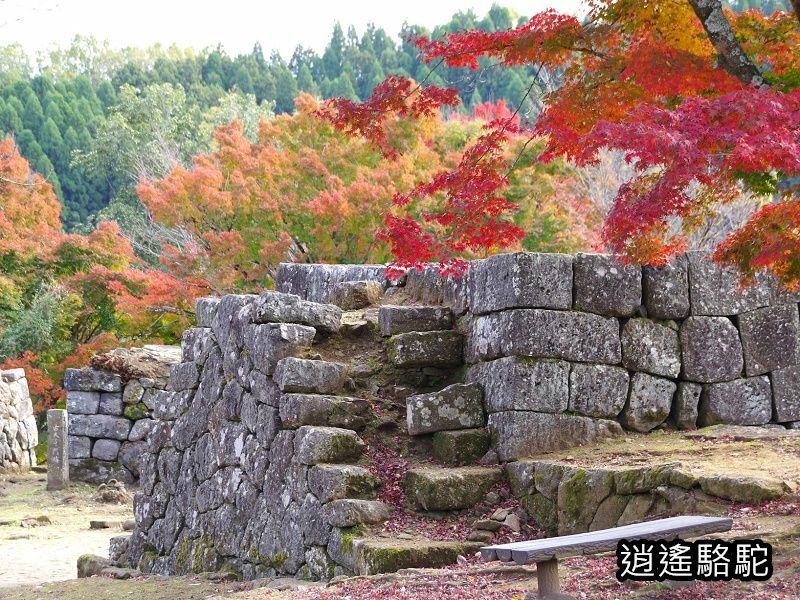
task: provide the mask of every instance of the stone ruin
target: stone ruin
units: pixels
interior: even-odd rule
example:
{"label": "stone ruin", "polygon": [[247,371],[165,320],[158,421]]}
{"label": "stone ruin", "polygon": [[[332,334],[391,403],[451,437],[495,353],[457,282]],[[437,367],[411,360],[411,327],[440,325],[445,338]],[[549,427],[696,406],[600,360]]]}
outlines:
{"label": "stone ruin", "polygon": [[93,358],[91,369],[67,369],[63,384],[67,392],[69,480],[101,484],[113,479],[126,483],[138,480],[140,456],[145,449],[145,440],[160,413],[156,401],[158,393],[166,390],[170,366],[181,361],[180,348],[153,345],[140,348],[121,348]]}
{"label": "stone ruin", "polygon": [[[131,536],[113,539],[110,557],[121,564],[164,575],[225,569],[247,579],[282,574],[322,580],[340,574],[385,572],[413,566],[440,566],[476,549],[501,525],[490,518],[474,541],[433,539],[387,527],[398,510],[433,520],[477,507],[504,482],[544,530],[577,532],[686,511],[688,493],[700,513],[709,497],[731,495],[674,468],[595,473],[529,458],[626,433],[722,423],[796,428],[800,422],[800,329],[797,299],[765,277],[743,291],[735,275],[711,262],[707,254],[690,252],[665,269],[623,265],[610,256],[516,253],[475,261],[465,278],[441,279],[433,269],[411,272],[399,282],[389,283],[381,266],[281,264],[276,292],[202,299],[197,303],[197,325],[182,336],[182,361],[172,366],[167,389],[155,393],[154,405],[159,407],[140,462],[140,490],[134,498],[136,528]],[[401,480],[402,496],[387,486],[386,468],[376,450],[383,443],[395,444],[410,463]],[[651,495],[663,487],[662,501],[654,502]]]}
{"label": "stone ruin", "polygon": [[38,431],[24,370],[20,368],[0,371],[0,472],[28,470],[37,464],[35,449],[38,443]]}

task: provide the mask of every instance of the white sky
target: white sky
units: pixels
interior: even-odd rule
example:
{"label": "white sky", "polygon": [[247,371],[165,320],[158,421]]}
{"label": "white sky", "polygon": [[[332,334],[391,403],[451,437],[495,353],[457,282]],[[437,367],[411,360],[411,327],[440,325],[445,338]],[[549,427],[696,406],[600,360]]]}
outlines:
{"label": "white sky", "polygon": [[[67,46],[74,35],[80,34],[108,40],[113,47],[144,47],[158,43],[199,49],[221,43],[230,54],[249,52],[258,40],[267,55],[275,48],[288,60],[297,44],[320,52],[328,41],[334,23],[338,20],[345,30],[353,24],[360,35],[370,21],[396,37],[404,21],[429,27],[444,23],[456,12],[471,9],[481,18],[497,0],[396,0],[350,1],[284,0],[278,1],[216,0],[212,3],[205,0],[0,0],[0,45],[19,43],[31,54],[57,46]],[[503,0],[498,3],[528,17],[551,6],[574,14],[581,0]]]}

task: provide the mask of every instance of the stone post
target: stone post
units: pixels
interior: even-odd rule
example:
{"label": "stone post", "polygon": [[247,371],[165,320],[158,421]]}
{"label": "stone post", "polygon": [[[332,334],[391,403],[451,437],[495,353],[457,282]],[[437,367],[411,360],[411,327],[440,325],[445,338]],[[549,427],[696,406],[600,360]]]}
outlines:
{"label": "stone post", "polygon": [[47,412],[48,438],[47,481],[47,490],[60,490],[66,488],[69,483],[68,423],[68,415],[66,410],[60,409],[52,409]]}

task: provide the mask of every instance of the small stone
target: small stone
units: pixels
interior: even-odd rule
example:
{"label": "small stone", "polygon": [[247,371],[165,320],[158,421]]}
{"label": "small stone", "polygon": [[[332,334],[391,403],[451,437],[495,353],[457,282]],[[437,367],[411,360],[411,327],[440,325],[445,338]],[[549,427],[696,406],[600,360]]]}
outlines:
{"label": "small stone", "polygon": [[95,576],[99,576],[104,568],[113,566],[110,560],[99,556],[88,554],[84,554],[78,558],[77,565],[77,578],[83,578]]}
{"label": "small stone", "polygon": [[515,514],[509,514],[503,522],[503,525],[514,532],[519,533],[521,530],[521,525],[519,517]]}
{"label": "small stone", "polygon": [[409,435],[418,435],[439,431],[480,427],[484,426],[483,399],[483,393],[480,385],[474,384],[453,384],[437,392],[410,396],[407,400],[407,423]]}
{"label": "small stone", "polygon": [[373,500],[345,499],[331,501],[324,505],[322,509],[324,518],[330,525],[341,528],[362,525],[372,525],[384,522],[391,517],[392,510],[390,506],[382,502]]}
{"label": "small stone", "polygon": [[480,530],[484,530],[494,532],[498,530],[503,526],[503,522],[493,519],[481,519],[475,522],[475,527]]}
{"label": "small stone", "polygon": [[479,529],[470,533],[467,538],[468,541],[478,542],[483,543],[487,543],[491,542],[494,537],[494,535],[491,531]]}
{"label": "small stone", "polygon": [[294,440],[296,457],[301,464],[312,465],[323,463],[345,463],[359,459],[365,448],[365,444],[354,431],[330,427],[303,426],[298,429]]}
{"label": "small stone", "polygon": [[145,389],[143,385],[138,380],[134,379],[129,381],[125,386],[122,399],[124,404],[135,404],[141,401],[144,395]]}
{"label": "small stone", "polygon": [[126,405],[123,412],[124,416],[128,419],[135,421],[141,419],[150,418],[150,411],[147,406],[143,403],[139,403],[134,405]]}
{"label": "small stone", "polygon": [[310,491],[324,504],[334,500],[349,498],[354,499],[374,499],[381,482],[365,468],[351,465],[340,465],[320,464],[312,467],[308,473],[308,482]]}
{"label": "small stone", "polygon": [[357,310],[378,303],[383,293],[383,285],[377,281],[369,280],[364,281],[347,281],[336,283],[333,287],[328,298],[328,301],[344,310]]}
{"label": "small stone", "polygon": [[142,419],[135,421],[129,433],[128,440],[132,442],[142,441],[145,440],[155,425],[156,421],[152,419]]}
{"label": "small stone", "polygon": [[640,266],[624,264],[612,256],[600,254],[586,254],[580,253],[575,256],[574,267],[574,283],[575,305],[576,310],[605,315],[626,317],[634,315],[642,304],[642,274]]}
{"label": "small stone", "polygon": [[511,513],[510,509],[501,508],[494,511],[491,516],[491,519],[498,522],[503,523],[509,515]]}

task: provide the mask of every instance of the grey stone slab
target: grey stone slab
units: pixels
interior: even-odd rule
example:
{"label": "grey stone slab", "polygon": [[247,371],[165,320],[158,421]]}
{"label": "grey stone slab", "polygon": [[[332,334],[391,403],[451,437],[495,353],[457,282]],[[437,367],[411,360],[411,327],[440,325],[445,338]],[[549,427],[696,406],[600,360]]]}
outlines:
{"label": "grey stone slab", "polygon": [[404,306],[382,305],[379,310],[379,325],[382,336],[390,336],[403,333],[445,330],[450,330],[452,323],[452,313],[448,307],[428,306]]}
{"label": "grey stone slab", "polygon": [[332,304],[325,304],[304,300],[296,295],[270,291],[266,291],[261,294],[256,302],[254,323],[295,323],[313,327],[318,330],[333,334],[339,330],[342,313],[341,308]]}
{"label": "grey stone slab", "polygon": [[431,366],[436,367],[457,365],[463,363],[463,337],[458,331],[433,331],[429,332],[415,332],[399,334],[388,339],[386,343],[389,360],[393,365],[402,368]]}
{"label": "grey stone slab", "polygon": [[449,308],[457,315],[464,314],[468,308],[468,292],[469,282],[472,277],[472,269],[458,276],[451,274],[444,276],[440,272],[437,264],[431,264],[418,269],[412,269],[407,272],[404,290],[410,299],[429,305],[441,305]]}
{"label": "grey stone slab", "polygon": [[97,414],[100,400],[100,393],[95,391],[68,391],[66,403],[67,411],[71,414]]}
{"label": "grey stone slab", "polygon": [[632,316],[639,310],[642,303],[642,274],[640,266],[623,264],[620,260],[610,255],[598,254],[584,254],[580,253],[576,255],[573,267],[574,273],[574,305],[577,310],[611,316]]}
{"label": "grey stone slab", "polygon": [[702,426],[717,424],[752,425],[762,425],[769,422],[772,416],[772,397],[769,378],[765,376],[760,376],[709,385],[705,387],[700,401],[698,423]]}
{"label": "grey stone slab", "polygon": [[181,362],[171,366],[169,380],[169,387],[174,391],[182,391],[196,389],[199,384],[200,376],[200,371],[196,363],[192,362]]}
{"label": "grey stone slab", "polygon": [[683,377],[688,380],[697,382],[708,383],[731,380],[740,376],[744,365],[742,346],[738,331],[729,318],[723,317],[689,317],[682,323],[679,336],[681,341]]}
{"label": "grey stone slab", "polygon": [[623,328],[621,336],[623,364],[627,369],[668,377],[677,377],[681,370],[681,354],[677,328],[660,324],[648,319],[630,319]]}
{"label": "grey stone slab", "polygon": [[331,526],[342,528],[353,527],[359,525],[373,525],[381,523],[389,519],[392,512],[391,506],[380,501],[357,499],[341,499],[331,501],[323,506],[322,511],[325,519]]}
{"label": "grey stone slab", "polygon": [[92,450],[92,457],[99,460],[110,461],[115,461],[117,458],[121,444],[121,442],[117,440],[103,439],[97,439],[93,445]]}
{"label": "grey stone slab", "polygon": [[296,428],[306,425],[329,426],[357,430],[364,429],[369,419],[370,407],[366,400],[347,397],[311,394],[286,394],[281,397],[279,413],[282,427],[287,428]]}
{"label": "grey stone slab", "polygon": [[386,267],[382,265],[343,265],[321,264],[280,263],[276,280],[276,289],[280,292],[298,295],[303,299],[315,302],[328,302],[328,297],[336,283],[347,281],[371,280],[379,282],[384,288],[388,285],[386,274]]}
{"label": "grey stone slab", "polygon": [[473,314],[482,314],[512,308],[531,308],[568,309],[572,307],[573,257],[565,254],[549,254],[522,252],[511,254],[499,254],[486,259],[475,261],[471,264],[469,287],[469,304]]}
{"label": "grey stone slab", "polygon": [[628,429],[641,432],[646,432],[650,431],[665,421],[670,414],[674,396],[677,386],[674,381],[642,373],[635,373],[631,379],[631,387],[628,402],[622,412],[620,419],[623,425]]}
{"label": "grey stone slab", "polygon": [[309,489],[317,498],[323,504],[333,500],[346,498],[369,499],[374,499],[380,486],[380,480],[367,469],[363,467],[352,465],[332,465],[321,464],[312,467],[308,473],[308,479]]}
{"label": "grey stone slab", "polygon": [[688,274],[688,262],[685,255],[676,256],[670,264],[659,267],[643,266],[643,289],[644,303],[649,317],[662,320],[682,319],[690,315],[689,279]]}
{"label": "grey stone slab", "polygon": [[267,375],[272,375],[278,362],[283,358],[297,354],[302,351],[311,347],[316,331],[313,327],[291,324],[255,324],[247,327],[245,333],[245,346],[254,367]]}
{"label": "grey stone slab", "polygon": [[543,412],[562,412],[567,410],[569,402],[569,382],[570,364],[564,361],[536,359],[514,356],[475,364],[468,369],[467,379],[481,384],[484,391],[485,405],[487,412],[497,412],[509,410],[527,410]]}
{"label": "grey stone slab", "polygon": [[145,393],[145,389],[138,379],[133,379],[128,381],[123,390],[122,399],[124,404],[136,404],[143,401]]}
{"label": "grey stone slab", "polygon": [[68,436],[69,459],[87,458],[91,457],[91,450],[92,442],[91,438],[83,436],[74,436]]}
{"label": "grey stone slab", "polygon": [[69,391],[94,391],[117,392],[121,391],[122,387],[122,382],[120,377],[115,374],[88,368],[86,369],[66,369],[64,377],[64,388]]}
{"label": "grey stone slab", "polygon": [[797,304],[782,304],[758,309],[739,315],[738,322],[744,354],[745,369],[747,376],[754,376],[800,363],[800,321]]}
{"label": "grey stone slab", "polygon": [[619,323],[616,318],[578,312],[555,311],[540,309],[514,309],[478,317],[473,323],[467,345],[466,357],[468,363],[507,356],[526,356],[542,358],[554,358],[577,362],[588,362],[608,364],[617,364],[621,362],[621,351]]}
{"label": "grey stone slab", "polygon": [[280,360],[277,364],[273,377],[280,390],[284,392],[328,394],[335,394],[341,390],[346,377],[346,366],[340,363],[318,360],[311,360],[292,357],[287,357]]}
{"label": "grey stone slab", "polygon": [[355,432],[340,428],[308,426],[303,426],[297,430],[294,441],[294,451],[300,464],[313,465],[324,463],[341,463],[345,464],[353,462],[359,458],[365,449],[365,444]]}
{"label": "grey stone slab", "polygon": [[128,440],[133,442],[144,441],[155,426],[156,422],[154,419],[141,419],[134,422],[128,436]]}
{"label": "grey stone slab", "polygon": [[587,416],[613,419],[617,417],[625,405],[628,396],[629,380],[629,373],[624,368],[607,365],[583,364],[573,364],[569,377],[569,411]]}
{"label": "grey stone slab", "polygon": [[671,419],[679,429],[686,430],[696,429],[697,425],[699,403],[702,391],[702,386],[698,384],[687,382],[679,382],[672,409]]}
{"label": "grey stone slab", "polygon": [[122,416],[124,406],[121,392],[104,392],[100,394],[98,409],[98,413],[115,416]]}
{"label": "grey stone slab", "polygon": [[800,421],[800,366],[794,366],[773,371],[770,375],[772,386],[774,409],[774,421],[781,423]]}
{"label": "grey stone slab", "polygon": [[772,297],[771,285],[762,278],[757,279],[756,284],[742,289],[740,278],[736,270],[729,267],[722,267],[713,261],[710,252],[702,251],[693,251],[686,254],[689,265],[691,308],[691,315],[718,316],[731,316],[770,304]]}
{"label": "grey stone slab", "polygon": [[47,413],[48,435],[48,449],[47,490],[62,490],[68,486],[70,479],[68,432],[68,415],[66,410],[50,409]]}
{"label": "grey stone slab", "polygon": [[213,322],[220,303],[220,298],[214,297],[206,297],[200,298],[196,301],[196,319],[198,327],[210,328]]}
{"label": "grey stone slab", "polygon": [[419,435],[439,431],[474,428],[484,426],[483,393],[481,385],[473,384],[454,384],[436,392],[409,396],[407,400],[407,427],[409,435]]}
{"label": "grey stone slab", "polygon": [[69,435],[84,436],[95,438],[106,438],[118,440],[126,440],[131,428],[131,423],[128,419],[106,415],[69,415]]}
{"label": "grey stone slab", "polygon": [[358,310],[378,303],[383,294],[384,289],[384,285],[378,281],[370,280],[362,280],[360,281],[347,281],[334,284],[328,296],[328,301],[344,310]]}

